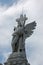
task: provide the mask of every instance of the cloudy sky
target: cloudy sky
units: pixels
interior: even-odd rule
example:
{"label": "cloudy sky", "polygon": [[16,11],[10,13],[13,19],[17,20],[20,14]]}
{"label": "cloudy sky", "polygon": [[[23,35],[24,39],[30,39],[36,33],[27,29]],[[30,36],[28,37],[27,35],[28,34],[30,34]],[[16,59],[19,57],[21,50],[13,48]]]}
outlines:
{"label": "cloudy sky", "polygon": [[31,65],[43,65],[43,0],[0,0],[0,63],[4,63],[8,57],[12,50],[11,45],[12,35],[14,26],[17,26],[17,24],[15,20],[17,20],[15,19],[21,15],[19,14],[23,14],[22,13],[27,15],[28,19],[26,23],[27,24],[34,21],[35,20],[37,24],[36,29],[35,28],[34,33],[31,37],[27,38],[25,42],[26,54],[28,61]]}

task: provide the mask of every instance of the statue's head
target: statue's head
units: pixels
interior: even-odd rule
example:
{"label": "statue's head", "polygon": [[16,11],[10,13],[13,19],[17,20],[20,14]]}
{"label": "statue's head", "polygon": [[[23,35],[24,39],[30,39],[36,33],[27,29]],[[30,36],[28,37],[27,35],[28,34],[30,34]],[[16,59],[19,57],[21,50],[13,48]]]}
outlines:
{"label": "statue's head", "polygon": [[19,19],[18,17],[16,20],[17,23],[18,21],[18,25],[21,26],[25,25],[26,20],[27,20],[26,14],[25,13],[23,17],[23,14],[21,14]]}

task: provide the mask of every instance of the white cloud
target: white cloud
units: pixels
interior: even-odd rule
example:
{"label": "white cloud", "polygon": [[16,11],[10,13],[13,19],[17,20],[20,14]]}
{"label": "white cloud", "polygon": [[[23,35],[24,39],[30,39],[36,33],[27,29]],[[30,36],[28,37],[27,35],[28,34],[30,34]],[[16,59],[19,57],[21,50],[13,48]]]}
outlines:
{"label": "white cloud", "polygon": [[[23,0],[25,1],[22,0],[20,1],[16,4],[14,4],[8,8],[5,6],[4,7],[0,6],[0,43],[1,51],[4,47],[4,51],[3,49],[2,53],[3,51],[7,54],[7,50],[6,52],[5,48],[8,49],[6,48],[11,48],[10,45],[12,36],[11,38],[11,34],[13,33],[13,28],[16,24],[15,20],[18,16],[19,18],[20,13],[22,13],[22,7],[24,11],[23,10],[23,15],[25,12],[28,18],[28,21],[25,23],[33,22],[31,21],[36,20],[37,24],[37,25],[36,29],[34,33],[30,38],[26,40],[26,49],[27,51],[26,52],[30,51],[29,52],[28,54],[27,52],[27,56],[29,59],[29,63],[30,61],[31,65],[37,65],[35,64],[40,65],[42,65],[43,63],[43,16],[42,18],[43,14],[43,10],[42,12],[43,8],[41,7],[43,7],[42,2],[42,0],[41,1],[41,2],[34,0]],[[5,54],[3,54],[4,56],[5,58]],[[8,53],[10,52],[9,50]],[[6,56],[7,56],[7,55],[6,55]]]}

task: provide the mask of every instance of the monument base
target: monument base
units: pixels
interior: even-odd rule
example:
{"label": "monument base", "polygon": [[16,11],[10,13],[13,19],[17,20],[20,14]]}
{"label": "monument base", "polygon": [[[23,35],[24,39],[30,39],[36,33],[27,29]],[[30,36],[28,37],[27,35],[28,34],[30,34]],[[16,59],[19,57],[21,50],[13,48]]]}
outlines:
{"label": "monument base", "polygon": [[15,52],[11,54],[7,60],[7,62],[3,65],[30,65],[27,60],[26,57],[25,52]]}

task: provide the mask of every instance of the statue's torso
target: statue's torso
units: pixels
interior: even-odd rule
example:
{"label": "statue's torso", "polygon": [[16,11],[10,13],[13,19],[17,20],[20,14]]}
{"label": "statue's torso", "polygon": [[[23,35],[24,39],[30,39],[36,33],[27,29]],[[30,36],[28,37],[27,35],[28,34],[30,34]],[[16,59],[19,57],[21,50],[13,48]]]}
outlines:
{"label": "statue's torso", "polygon": [[17,27],[13,34],[14,35],[23,35],[24,31],[23,27]]}

